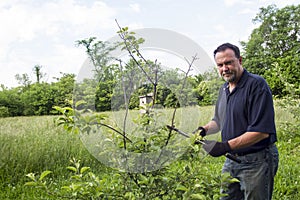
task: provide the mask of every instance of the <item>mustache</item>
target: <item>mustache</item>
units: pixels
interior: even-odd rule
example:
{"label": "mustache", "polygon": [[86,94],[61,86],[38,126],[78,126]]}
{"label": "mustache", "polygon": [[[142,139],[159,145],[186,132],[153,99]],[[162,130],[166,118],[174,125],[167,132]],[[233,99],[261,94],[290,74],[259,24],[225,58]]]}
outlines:
{"label": "mustache", "polygon": [[232,75],[234,73],[230,71],[227,71],[222,73],[223,77],[225,75]]}

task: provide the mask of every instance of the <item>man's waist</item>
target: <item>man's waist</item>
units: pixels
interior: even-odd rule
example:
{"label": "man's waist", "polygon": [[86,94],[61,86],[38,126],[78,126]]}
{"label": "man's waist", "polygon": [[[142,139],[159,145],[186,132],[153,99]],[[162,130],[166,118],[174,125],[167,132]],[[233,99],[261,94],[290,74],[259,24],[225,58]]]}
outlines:
{"label": "man's waist", "polygon": [[237,151],[231,152],[232,155],[237,156],[244,156],[250,154],[257,153],[261,151],[265,150],[269,148],[273,145],[273,143],[268,145],[267,145],[263,147],[258,148],[248,147],[250,148],[243,150],[245,151]]}

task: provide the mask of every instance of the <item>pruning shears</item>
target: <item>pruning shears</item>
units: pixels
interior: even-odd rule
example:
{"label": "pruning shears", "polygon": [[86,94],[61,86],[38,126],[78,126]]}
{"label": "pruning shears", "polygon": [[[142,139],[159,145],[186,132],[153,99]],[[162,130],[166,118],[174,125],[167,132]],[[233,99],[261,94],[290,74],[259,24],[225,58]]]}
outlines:
{"label": "pruning shears", "polygon": [[[168,125],[167,124],[167,128],[171,130],[173,130],[182,135],[186,137],[186,138],[190,138],[190,135],[189,134],[182,131],[172,126]],[[238,163],[241,163],[241,160],[235,156],[229,153],[226,153],[225,156],[230,159]],[[206,144],[205,141],[206,140],[197,140],[197,142],[199,142],[201,144]],[[198,131],[196,130],[197,131],[193,131],[193,135],[194,134]]]}

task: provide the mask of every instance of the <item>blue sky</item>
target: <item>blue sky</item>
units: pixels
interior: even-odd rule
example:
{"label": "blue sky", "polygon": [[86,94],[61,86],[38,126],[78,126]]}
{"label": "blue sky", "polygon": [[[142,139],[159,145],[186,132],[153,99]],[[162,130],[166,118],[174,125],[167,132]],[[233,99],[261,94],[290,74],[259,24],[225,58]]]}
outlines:
{"label": "blue sky", "polygon": [[18,85],[14,75],[26,73],[34,79],[32,68],[36,65],[42,65],[42,71],[47,74],[44,80],[51,82],[53,77],[60,77],[60,72],[77,74],[86,57],[84,49],[76,46],[74,41],[94,36],[101,40],[107,40],[116,35],[117,27],[115,19],[123,26],[127,26],[131,29],[148,28],[158,28],[171,30],[183,34],[196,42],[210,55],[219,44],[229,42],[239,45],[239,41],[246,41],[255,26],[252,22],[260,7],[264,7],[271,4],[275,4],[280,8],[292,4],[296,5],[300,4],[300,0],[223,0],[207,1],[191,0],[187,1],[177,0],[162,0],[158,1],[142,0],[125,0],[119,1],[113,0],[0,0],[0,24],[1,28],[0,35],[0,83],[8,87],[14,87]]}

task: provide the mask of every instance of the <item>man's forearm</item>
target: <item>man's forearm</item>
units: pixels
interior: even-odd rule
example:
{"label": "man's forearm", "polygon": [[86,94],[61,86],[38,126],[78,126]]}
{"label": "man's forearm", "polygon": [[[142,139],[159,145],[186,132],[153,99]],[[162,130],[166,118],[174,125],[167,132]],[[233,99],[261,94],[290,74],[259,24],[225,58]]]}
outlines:
{"label": "man's forearm", "polygon": [[204,126],[203,127],[206,131],[207,134],[213,134],[219,132],[220,128],[219,130],[219,127],[216,122],[212,120],[213,121],[211,121]]}
{"label": "man's forearm", "polygon": [[254,132],[247,132],[242,135],[236,138],[229,140],[228,142],[231,149],[234,150],[242,148],[245,148],[250,146],[268,137],[269,137],[269,135],[268,133]]}

